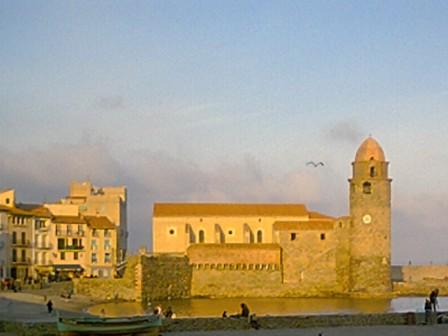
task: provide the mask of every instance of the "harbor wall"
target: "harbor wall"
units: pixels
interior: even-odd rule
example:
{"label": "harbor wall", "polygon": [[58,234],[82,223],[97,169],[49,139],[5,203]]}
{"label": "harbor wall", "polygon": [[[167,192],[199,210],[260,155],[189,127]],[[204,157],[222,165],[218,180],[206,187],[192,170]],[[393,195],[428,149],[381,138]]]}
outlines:
{"label": "harbor wall", "polygon": [[127,263],[125,271],[122,278],[113,279],[97,278],[87,278],[73,279],[73,286],[75,294],[85,295],[100,300],[108,300],[115,299],[131,301],[135,300],[139,295],[137,284],[137,278],[138,274],[136,274],[137,266],[140,261],[138,256],[129,256],[127,259]]}
{"label": "harbor wall", "polygon": [[[257,318],[259,324],[261,329],[290,329],[320,327],[353,326],[407,325],[421,324],[424,320],[424,313],[407,313],[368,314],[340,315],[280,316],[261,316]],[[246,319],[214,318],[181,318],[172,320],[164,320],[161,331],[166,333],[173,332],[212,331],[223,330],[239,330],[250,329],[250,326]],[[14,334],[18,336],[24,336],[57,335],[56,324],[52,323],[39,322],[29,323],[13,321],[0,321],[0,333],[5,332]]]}
{"label": "harbor wall", "polygon": [[410,296],[414,295],[423,296],[428,296],[430,292],[436,288],[438,288],[441,295],[446,295],[448,292],[448,265],[405,265],[407,266],[393,267],[394,274],[395,273],[393,285],[393,291],[395,295],[404,296]]}
{"label": "harbor wall", "polygon": [[192,268],[189,264],[187,256],[165,255],[154,256],[150,255],[139,255],[139,267],[141,267],[140,275],[137,281],[137,286],[136,290],[140,296],[136,298],[137,301],[146,302],[155,300],[172,299],[179,299],[191,297]]}

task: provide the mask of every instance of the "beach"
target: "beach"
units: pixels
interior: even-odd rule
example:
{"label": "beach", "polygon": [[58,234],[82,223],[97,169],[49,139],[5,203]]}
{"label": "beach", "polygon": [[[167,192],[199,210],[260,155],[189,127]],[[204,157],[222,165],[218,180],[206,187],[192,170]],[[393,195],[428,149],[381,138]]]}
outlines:
{"label": "beach", "polygon": [[[358,335],[369,336],[373,335],[392,336],[405,335],[409,336],[444,335],[448,335],[448,324],[443,325],[391,325],[357,326],[319,327],[280,329],[258,329],[220,330],[198,331],[163,331],[161,335],[180,336],[248,336],[254,335],[261,336],[295,336],[299,335],[304,336],[327,336]],[[85,315],[85,309],[90,305],[98,303],[86,297],[75,295],[68,299],[62,298],[56,293],[33,291],[35,292],[0,292],[0,316],[3,321],[21,322],[31,324],[51,324],[56,322],[57,316],[55,312],[49,315],[46,305],[46,300],[51,299],[54,304],[54,309],[65,316],[69,315],[74,316]],[[8,332],[10,333],[0,332],[0,335],[20,335],[20,333]],[[170,323],[180,323],[182,319],[170,321]]]}

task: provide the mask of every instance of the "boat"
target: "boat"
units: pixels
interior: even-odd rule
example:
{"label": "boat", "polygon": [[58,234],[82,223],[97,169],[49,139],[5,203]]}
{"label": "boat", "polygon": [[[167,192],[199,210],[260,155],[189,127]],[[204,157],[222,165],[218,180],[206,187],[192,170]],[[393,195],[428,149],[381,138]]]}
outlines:
{"label": "boat", "polygon": [[57,321],[57,328],[60,335],[68,336],[83,335],[158,335],[158,331],[162,324],[162,318],[158,315],[144,315],[146,316],[124,317],[90,317],[68,318],[59,317]]}

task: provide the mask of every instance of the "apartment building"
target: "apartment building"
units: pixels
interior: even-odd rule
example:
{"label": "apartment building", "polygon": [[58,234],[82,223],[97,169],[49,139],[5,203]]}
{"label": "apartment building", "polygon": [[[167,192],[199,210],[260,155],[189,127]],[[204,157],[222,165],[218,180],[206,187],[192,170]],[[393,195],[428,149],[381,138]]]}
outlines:
{"label": "apartment building", "polygon": [[[113,277],[120,271],[119,267],[123,267],[127,244],[125,243],[127,232],[126,214],[121,212],[126,212],[126,191],[125,187],[115,188],[105,188],[105,193],[92,187],[90,183],[82,184],[73,183],[70,192],[70,196],[54,203],[42,204],[26,204],[16,202],[14,189],[8,189],[0,192],[0,278],[11,277],[15,279],[39,278],[44,276],[69,277],[91,276],[98,277]],[[76,190],[77,185],[85,189],[88,185],[92,195],[81,198]],[[120,244],[119,237],[123,240]],[[122,223],[124,229],[120,227]]]}

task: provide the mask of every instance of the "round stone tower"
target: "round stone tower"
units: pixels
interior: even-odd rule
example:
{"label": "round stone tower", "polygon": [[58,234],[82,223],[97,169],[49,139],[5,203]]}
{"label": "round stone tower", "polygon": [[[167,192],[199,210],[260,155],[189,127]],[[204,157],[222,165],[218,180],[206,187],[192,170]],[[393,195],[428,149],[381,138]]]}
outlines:
{"label": "round stone tower", "polygon": [[385,293],[391,291],[391,278],[390,274],[391,264],[391,180],[388,176],[388,167],[383,150],[375,139],[368,137],[361,145],[356,154],[355,160],[352,164],[353,168],[353,174],[350,180],[350,213],[352,224],[351,228],[350,245],[351,256],[350,261],[350,288],[353,293]]}

